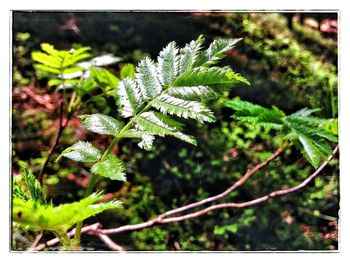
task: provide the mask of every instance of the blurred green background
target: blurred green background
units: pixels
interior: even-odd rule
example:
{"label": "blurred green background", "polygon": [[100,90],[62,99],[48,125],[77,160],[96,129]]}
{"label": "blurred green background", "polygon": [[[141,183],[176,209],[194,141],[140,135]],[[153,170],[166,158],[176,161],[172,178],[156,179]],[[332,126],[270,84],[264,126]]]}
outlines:
{"label": "blurred green background", "polygon": [[[238,85],[222,98],[211,103],[218,121],[214,124],[200,125],[189,124],[190,133],[198,139],[198,146],[194,147],[171,138],[157,139],[154,150],[147,152],[139,149],[133,141],[122,141],[117,152],[127,165],[127,183],[99,179],[97,189],[105,189],[106,196],[120,198],[124,203],[124,209],[114,212],[107,212],[90,219],[85,223],[101,222],[104,228],[140,223],[168,210],[217,194],[225,190],[243,175],[246,170],[262,161],[278,148],[282,139],[269,129],[259,128],[231,120],[232,110],[223,107],[223,99],[236,97],[269,107],[275,105],[289,114],[304,107],[319,108],[318,117],[337,118],[337,71],[338,57],[337,34],[337,13],[299,13],[171,12],[25,12],[15,11],[13,15],[13,87],[12,110],[12,162],[13,176],[20,172],[17,164],[19,160],[27,161],[35,174],[39,173],[57,131],[58,119],[58,98],[62,95],[47,86],[47,77],[36,74],[30,56],[31,52],[40,48],[40,43],[47,42],[52,44],[58,49],[86,46],[92,47],[94,56],[111,53],[122,60],[108,68],[117,76],[124,63],[136,64],[143,56],[150,56],[155,59],[160,50],[173,39],[180,47],[203,34],[207,44],[217,37],[244,38],[222,63],[230,66],[250,81],[252,86]],[[252,251],[261,250],[338,250],[338,213],[339,207],[338,160],[333,160],[320,176],[305,189],[292,195],[273,200],[255,207],[233,210],[219,210],[193,220],[110,236],[128,250]],[[292,147],[285,152],[275,161],[255,175],[243,186],[221,201],[241,202],[250,200],[275,190],[298,184],[312,173],[314,168]],[[66,159],[59,165],[51,161],[46,171],[44,184],[49,200],[56,204],[74,201],[82,197],[89,167]],[[110,138],[89,133],[81,126],[77,118],[73,118],[64,132],[54,157],[66,147],[78,140],[88,140],[103,149],[109,144]],[[101,99],[88,102],[77,114],[99,112],[116,116],[117,112],[114,99]],[[12,250],[26,250],[35,237],[35,233],[13,228]],[[83,235],[82,245],[85,250],[108,250],[98,239],[88,235]],[[44,232],[44,239],[48,240],[53,236]]]}

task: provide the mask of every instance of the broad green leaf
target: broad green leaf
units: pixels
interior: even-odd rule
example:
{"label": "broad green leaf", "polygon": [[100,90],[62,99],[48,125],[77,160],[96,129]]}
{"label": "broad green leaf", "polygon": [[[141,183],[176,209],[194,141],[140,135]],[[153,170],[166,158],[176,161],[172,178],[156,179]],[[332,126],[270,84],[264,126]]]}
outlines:
{"label": "broad green leaf", "polygon": [[113,90],[117,88],[119,81],[120,80],[109,71],[109,70],[101,68],[92,67],[91,69],[90,67],[90,72],[92,77],[101,88],[105,91],[112,89],[114,89]]}
{"label": "broad green leaf", "polygon": [[35,63],[34,68],[47,72],[56,74],[60,74],[61,72],[61,71],[55,68],[50,67],[43,64],[36,64]]}
{"label": "broad green leaf", "polygon": [[207,86],[190,86],[186,87],[170,87],[167,91],[168,94],[174,97],[186,100],[193,100],[197,101],[213,99],[218,97],[218,93],[215,92],[214,89]]}
{"label": "broad green leaf", "polygon": [[59,69],[62,67],[62,61],[60,58],[53,56],[51,56],[45,53],[41,52],[32,52],[31,55],[33,60],[41,63],[48,67],[52,68]]}
{"label": "broad green leaf", "polygon": [[165,86],[169,86],[177,76],[178,74],[178,58],[177,56],[178,50],[176,46],[175,42],[170,42],[160,53],[158,57],[157,64],[157,70],[159,78],[161,84]]}
{"label": "broad green leaf", "polygon": [[126,78],[122,80],[119,83],[117,90],[118,97],[117,99],[117,103],[119,107],[119,112],[122,117],[127,118],[135,115],[141,108],[143,104],[141,91],[139,87],[140,86],[137,86],[136,82],[130,78]]}
{"label": "broad green leaf", "polygon": [[90,115],[82,115],[78,117],[82,120],[82,122],[83,126],[90,131],[95,133],[107,135],[117,135],[120,130],[122,126],[122,124],[117,120],[107,115],[101,114],[94,114]]}
{"label": "broad green leaf", "polygon": [[64,150],[56,160],[56,162],[63,156],[72,160],[80,162],[94,162],[98,161],[101,157],[102,156],[101,151],[88,142],[79,141],[70,147]]}
{"label": "broad green leaf", "polygon": [[195,101],[187,101],[182,99],[176,98],[166,94],[161,95],[151,102],[151,105],[158,110],[165,114],[175,115],[179,117],[187,119],[190,118],[197,120],[201,123],[206,122],[215,122],[215,117],[211,111],[207,107],[200,103]]}
{"label": "broad green leaf", "polygon": [[123,66],[120,72],[120,78],[123,79],[127,78],[128,77],[132,79],[136,78],[135,77],[135,68],[133,64],[127,64]]}
{"label": "broad green leaf", "polygon": [[105,160],[95,163],[91,168],[91,173],[114,180],[124,181],[126,180],[125,173],[125,167],[124,163],[115,156],[113,155],[109,155]]}
{"label": "broad green leaf", "polygon": [[201,36],[195,41],[191,41],[190,43],[186,44],[184,48],[180,49],[179,54],[180,52],[179,67],[179,74],[181,74],[186,71],[192,68],[192,67],[195,62],[199,52],[201,48],[201,46],[204,40]]}
{"label": "broad green leaf", "polygon": [[53,45],[46,43],[42,43],[40,46],[42,50],[49,54],[50,55],[55,57],[61,59],[61,56],[59,51],[55,49]]}
{"label": "broad green leaf", "polygon": [[75,51],[71,54],[65,57],[63,61],[62,67],[65,68],[69,67],[70,66],[74,65],[83,60],[85,60],[91,57],[91,54],[89,53],[85,53],[87,48],[82,48],[80,53],[79,50]]}
{"label": "broad green leaf", "polygon": [[140,61],[136,70],[136,80],[141,90],[142,95],[144,100],[150,100],[152,99],[161,93],[162,89],[158,79],[156,68],[153,62],[148,57]]}
{"label": "broad green leaf", "polygon": [[13,198],[12,213],[12,217],[14,221],[35,231],[40,230],[48,230],[53,231],[62,230],[67,231],[72,226],[78,222],[102,212],[106,210],[121,208],[121,202],[116,200],[108,202],[98,203],[96,204],[102,197],[101,193],[95,193],[77,202],[55,206],[52,204],[41,204],[38,202],[33,200],[25,201],[18,198]]}
{"label": "broad green leaf", "polygon": [[311,139],[305,136],[301,135],[299,135],[298,138],[303,147],[303,150],[306,155],[307,158],[314,167],[315,168],[316,168],[321,164],[322,160],[322,158],[324,155],[314,143]]}

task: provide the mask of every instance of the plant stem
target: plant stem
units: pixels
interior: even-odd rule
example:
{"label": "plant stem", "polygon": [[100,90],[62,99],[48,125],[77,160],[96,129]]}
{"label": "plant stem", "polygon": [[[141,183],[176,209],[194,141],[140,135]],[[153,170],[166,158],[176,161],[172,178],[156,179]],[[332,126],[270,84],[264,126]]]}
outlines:
{"label": "plant stem", "polygon": [[[132,127],[133,121],[136,116],[138,116],[151,108],[152,102],[151,100],[142,110],[136,115],[132,118],[129,121],[120,131],[120,134],[128,130]],[[113,149],[118,143],[121,138],[117,136],[116,135],[103,154],[99,161],[99,162],[104,161],[106,157],[110,154]],[[80,243],[81,236],[81,232],[83,224],[83,221],[81,221],[76,224],[76,231],[74,237],[75,242],[74,249],[78,251]],[[93,174],[88,184],[87,189],[84,195],[84,197],[90,196],[92,192],[98,176],[99,175]]]}
{"label": "plant stem", "polygon": [[66,232],[67,231],[61,230],[56,230],[52,231],[60,241],[62,244],[65,250],[70,250],[71,248],[71,242],[69,237]]}

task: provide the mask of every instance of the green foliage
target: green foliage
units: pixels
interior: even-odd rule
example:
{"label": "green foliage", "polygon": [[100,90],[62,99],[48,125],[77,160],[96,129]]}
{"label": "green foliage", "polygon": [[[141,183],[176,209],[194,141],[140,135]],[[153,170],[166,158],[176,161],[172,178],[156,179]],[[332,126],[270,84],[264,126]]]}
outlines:
{"label": "green foliage", "polygon": [[41,44],[41,48],[43,52],[35,51],[37,52],[32,52],[32,59],[39,63],[34,65],[37,68],[41,70],[56,74],[61,74],[60,77],[64,79],[64,74],[70,74],[76,72],[81,71],[81,67],[76,67],[75,64],[81,61],[91,57],[91,54],[89,53],[90,47],[84,47],[76,50],[66,51],[62,50],[60,51],[55,49],[52,45],[45,43]]}
{"label": "green foliage", "polygon": [[117,135],[121,129],[122,125],[120,122],[113,118],[107,115],[101,114],[93,114],[91,115],[84,115],[78,116],[81,120],[84,127],[88,130],[95,133],[109,135]]}
{"label": "green foliage", "polygon": [[[119,82],[116,90],[118,107],[120,115],[125,118],[132,117],[128,123],[123,127],[116,119],[102,114],[84,115],[80,117],[85,128],[95,133],[111,135],[115,137],[113,142],[117,142],[120,138],[140,138],[139,147],[150,151],[154,141],[154,136],[162,136],[169,135],[196,146],[196,141],[193,136],[187,135],[182,132],[184,125],[168,116],[173,115],[183,119],[191,118],[201,123],[215,121],[215,117],[209,108],[202,102],[203,98],[214,98],[217,93],[223,92],[219,89],[227,89],[240,82],[248,83],[244,78],[236,74],[228,67],[222,68],[209,66],[218,62],[220,58],[224,58],[224,53],[234,46],[238,39],[216,41],[205,51],[196,52],[188,55],[186,49],[179,52],[175,42],[171,42],[161,51],[156,63],[147,57],[140,61],[136,69],[135,80],[131,78],[133,71],[131,66],[122,73],[124,78]],[[120,160],[106,153],[103,158],[100,151],[87,142],[79,142],[63,151],[61,155],[77,161],[88,162],[98,162],[92,168],[93,173],[113,179],[124,180],[125,169]],[[179,62],[182,58],[187,70],[179,76]],[[196,44],[199,51],[201,41],[197,39]],[[197,55],[204,57],[197,61]],[[192,62],[185,61],[184,55]],[[160,112],[150,110],[152,107]],[[192,67],[195,63],[199,67]]]}
{"label": "green foliage", "polygon": [[332,154],[332,149],[330,146],[328,141],[333,142],[337,142],[337,137],[322,127],[326,123],[332,122],[332,120],[323,119],[309,116],[316,110],[303,109],[291,115],[287,116],[280,110],[276,108],[269,109],[244,101],[232,100],[226,102],[226,106],[230,107],[236,111],[233,117],[238,120],[251,123],[255,125],[260,125],[272,128],[278,130],[283,134],[284,138],[290,140],[303,154],[316,169],[328,156]]}
{"label": "green foliage", "polygon": [[114,180],[125,181],[126,179],[125,174],[125,170],[126,170],[123,162],[116,157],[112,155],[109,155],[105,160],[95,163],[91,168],[91,172],[94,174]]}
{"label": "green foliage", "polygon": [[[333,64],[328,58],[331,57],[327,54],[331,48],[333,54],[336,53],[336,41],[329,38],[320,36],[320,30],[303,29],[307,31],[317,31],[317,37],[312,36],[312,44],[303,37],[299,39],[300,33],[300,26],[297,22],[293,22],[293,30],[288,29],[287,19],[283,14],[271,13],[232,13],[224,16],[220,24],[215,27],[226,35],[237,34],[237,32],[245,36],[243,39],[244,45],[240,45],[237,51],[244,57],[249,53],[250,59],[240,61],[242,67],[247,68],[250,73],[246,72],[242,73],[247,77],[249,76],[254,86],[258,87],[254,92],[260,93],[263,86],[267,86],[265,92],[271,93],[271,86],[277,82],[277,87],[281,93],[285,89],[285,93],[291,100],[288,104],[296,103],[298,107],[302,103],[303,107],[320,108],[321,110],[317,115],[335,118],[337,114],[337,55],[332,55]],[[282,98],[276,100],[276,104],[283,101],[283,107],[286,103]],[[320,47],[320,52],[315,52],[315,48]],[[260,79],[256,74],[260,73]],[[267,84],[267,78],[271,80]]]}
{"label": "green foliage", "polygon": [[133,79],[134,77],[135,79],[135,66],[132,64],[127,64],[123,66],[120,72],[120,79],[124,79],[128,77]]}
{"label": "green foliage", "polygon": [[22,174],[22,175],[15,178],[14,177],[12,192],[14,198],[17,198],[26,201],[32,200],[41,204],[45,204],[46,202],[42,188],[39,182],[37,181],[26,163],[20,160],[19,164],[21,168]]}
{"label": "green foliage", "polygon": [[99,160],[102,155],[100,150],[93,146],[91,143],[87,142],[79,141],[73,145],[63,151],[60,156],[56,159],[56,163],[63,156],[78,162],[95,162]]}
{"label": "green foliage", "polygon": [[13,198],[13,204],[12,213],[14,221],[31,229],[35,230],[66,231],[74,224],[85,219],[102,212],[106,210],[120,208],[122,203],[119,201],[113,201],[95,204],[98,201],[102,198],[101,193],[95,193],[77,202],[55,206],[52,204],[43,204],[35,200],[30,200],[26,201],[19,198]]}

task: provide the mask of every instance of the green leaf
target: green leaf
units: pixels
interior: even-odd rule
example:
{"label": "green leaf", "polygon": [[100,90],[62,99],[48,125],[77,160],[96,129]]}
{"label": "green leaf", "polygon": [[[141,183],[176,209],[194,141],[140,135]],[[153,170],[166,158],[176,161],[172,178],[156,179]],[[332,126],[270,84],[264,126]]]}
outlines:
{"label": "green leaf", "polygon": [[101,68],[92,67],[90,70],[91,76],[101,88],[102,89],[105,91],[107,91],[111,89],[116,89],[118,85],[119,81],[120,80],[109,71],[109,70]]}
{"label": "green leaf", "polygon": [[59,59],[61,59],[62,56],[61,55],[60,51],[56,50],[53,45],[52,45],[48,43],[42,43],[40,46],[42,50],[49,54],[50,55]]}
{"label": "green leaf", "polygon": [[234,47],[236,43],[240,41],[242,39],[240,38],[238,39],[217,39],[212,42],[207,50],[201,52],[196,61],[195,66],[209,66],[218,63],[218,61],[226,56],[225,53]]}
{"label": "green leaf", "polygon": [[245,82],[246,80],[242,77],[236,74],[228,67],[223,68],[215,67],[210,68],[197,68],[187,71],[181,75],[176,79],[172,85],[173,87],[192,86],[208,86],[214,89],[215,92],[222,92],[230,88],[234,85],[240,82]]}
{"label": "green leaf", "polygon": [[117,135],[120,130],[122,126],[122,124],[117,120],[107,115],[101,114],[94,114],[90,115],[85,115],[79,116],[79,117],[82,121],[83,126],[90,131],[95,133],[107,135]]}
{"label": "green leaf", "polygon": [[235,110],[236,111],[233,117],[238,120],[248,122],[253,124],[265,126],[274,128],[279,130],[283,128],[283,123],[282,118],[285,114],[279,110],[275,108],[269,109],[263,107],[246,101],[229,100],[225,102],[225,105]]}
{"label": "green leaf", "polygon": [[135,117],[136,128],[142,131],[145,131],[153,135],[157,135],[163,137],[166,135],[172,136],[189,143],[196,145],[195,139],[191,136],[184,134],[181,132],[183,124],[176,121],[162,114],[152,111],[148,111],[150,112],[145,112],[140,115]]}
{"label": "green leaf", "polygon": [[101,157],[102,156],[101,151],[88,142],[79,141],[70,147],[64,150],[56,160],[56,162],[63,156],[72,160],[80,162],[94,162],[98,161]]}
{"label": "green leaf", "polygon": [[29,169],[27,164],[23,161],[19,161],[18,164],[19,164],[21,168],[22,174],[21,176],[16,176],[14,179],[13,187],[12,192],[14,197],[19,198],[26,201],[29,200],[34,200],[42,204],[45,204],[46,202],[42,188],[38,180],[37,180]]}
{"label": "green leaf", "polygon": [[34,68],[37,69],[47,72],[56,74],[60,74],[61,73],[60,70],[59,70],[55,68],[53,68],[43,64],[36,64],[35,63]]}
{"label": "green leaf", "polygon": [[195,101],[207,100],[216,98],[220,95],[214,91],[214,89],[207,86],[190,86],[186,87],[170,87],[167,91],[168,94],[174,97],[186,100],[197,100]]}
{"label": "green leaf", "polygon": [[67,231],[72,226],[78,222],[102,212],[106,210],[121,208],[121,202],[115,200],[108,202],[94,204],[102,198],[101,193],[93,193],[93,194],[77,202],[55,206],[52,204],[41,204],[33,200],[25,201],[18,198],[13,198],[12,217],[14,221],[35,231],[40,230],[48,230],[53,231],[62,230]]}
{"label": "green leaf", "polygon": [[284,139],[290,140],[295,146],[305,157],[309,161],[313,167],[317,168],[328,156],[332,154],[332,149],[330,146],[328,141],[333,142],[337,142],[337,137],[323,128],[324,123],[327,123],[329,120],[312,117],[310,115],[318,110],[302,109],[288,116],[287,116],[280,110],[275,107],[268,109],[258,105],[243,101],[232,100],[230,101],[226,101],[226,106],[232,108],[236,111],[233,117],[238,120],[248,122],[254,124],[267,126],[279,130],[284,135]]}
{"label": "green leaf", "polygon": [[158,57],[157,64],[157,70],[159,78],[161,84],[165,86],[169,86],[177,76],[178,74],[178,58],[177,56],[178,50],[176,46],[175,42],[170,42],[160,53]]}
{"label": "green leaf", "polygon": [[91,173],[114,180],[124,181],[126,180],[125,173],[125,166],[123,162],[115,156],[113,155],[109,155],[105,160],[95,163],[91,168]]}
{"label": "green leaf", "polygon": [[62,67],[65,68],[69,67],[70,66],[74,65],[81,61],[91,57],[91,54],[89,53],[84,53],[90,49],[88,48],[81,48],[81,49],[73,51],[73,53],[65,57],[65,58],[63,61]]}
{"label": "green leaf", "polygon": [[123,79],[124,79],[128,77],[132,79],[136,78],[135,77],[135,68],[133,64],[125,64],[122,68],[120,72],[120,78]]}
{"label": "green leaf", "polygon": [[140,90],[139,86],[137,86],[136,82],[130,78],[126,78],[122,80],[119,83],[117,90],[118,97],[117,99],[117,103],[119,107],[119,112],[122,117],[127,118],[133,116],[140,110],[143,105],[141,90]]}
{"label": "green leaf", "polygon": [[141,90],[142,95],[144,100],[150,100],[152,99],[161,93],[162,89],[162,88],[158,80],[158,78],[156,68],[153,62],[148,57],[140,61],[136,70],[136,80]]}
{"label": "green leaf", "polygon": [[180,52],[179,65],[179,74],[181,74],[186,71],[192,68],[192,67],[195,62],[199,52],[201,48],[201,46],[204,40],[201,36],[195,41],[191,41],[190,43],[186,44],[184,48],[180,49],[179,54]]}
{"label": "green leaf", "polygon": [[152,148],[154,140],[155,139],[153,135],[147,132],[138,130],[136,129],[131,129],[117,135],[118,138],[136,138],[141,139],[141,142],[139,143],[138,144],[139,147],[146,150],[150,150]]}
{"label": "green leaf", "polygon": [[138,143],[138,146],[143,149],[148,151],[152,148],[155,137],[152,135],[144,133],[141,137],[141,139],[142,139],[140,143]]}
{"label": "green leaf", "polygon": [[32,52],[31,55],[33,60],[41,63],[48,67],[58,69],[60,69],[62,65],[61,66],[62,61],[60,58],[53,56],[51,56],[42,52]]}
{"label": "green leaf", "polygon": [[176,98],[166,94],[161,95],[151,102],[151,105],[158,110],[165,114],[175,115],[179,117],[187,119],[188,118],[197,119],[200,123],[207,122],[215,122],[215,117],[211,111],[207,107],[200,103],[195,101],[187,101],[182,99]]}

